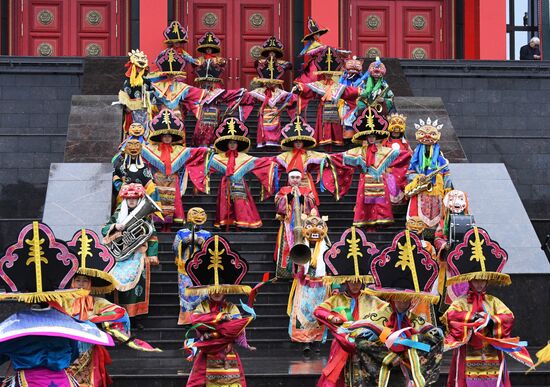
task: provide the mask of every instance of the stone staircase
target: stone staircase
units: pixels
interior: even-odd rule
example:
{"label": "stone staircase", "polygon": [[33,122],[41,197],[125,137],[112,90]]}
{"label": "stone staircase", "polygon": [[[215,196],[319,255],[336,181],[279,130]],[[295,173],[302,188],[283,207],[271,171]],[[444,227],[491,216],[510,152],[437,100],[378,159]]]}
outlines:
{"label": "stone staircase", "polygon": [[[148,317],[143,321],[144,329],[133,333],[154,345],[162,348],[164,352],[151,354],[136,352],[120,346],[110,351],[114,361],[110,371],[116,386],[182,386],[185,382],[193,364],[184,360],[183,344],[185,329],[177,325],[179,306],[177,279],[177,272],[171,247],[175,234],[175,228],[170,232],[158,233],[160,266],[152,268],[150,308]],[[315,385],[321,371],[327,361],[331,338],[329,333],[328,342],[322,345],[320,354],[307,359],[302,356],[300,344],[290,342],[288,335],[288,318],[286,311],[290,282],[282,281],[265,286],[258,295],[254,307],[258,317],[247,329],[247,337],[250,345],[257,347],[256,353],[239,349],[249,386],[294,386]],[[185,208],[200,206],[206,210],[209,219],[204,227],[228,239],[231,244],[249,263],[249,271],[244,283],[252,286],[260,281],[265,271],[274,276],[273,254],[279,223],[275,218],[273,199],[256,203],[264,224],[261,229],[235,231],[215,230],[212,225],[215,214],[217,189],[220,178],[219,174],[211,177],[211,195],[195,195],[189,189],[184,200]],[[357,173],[349,194],[337,203],[328,192],[319,192],[321,202],[319,214],[328,216],[329,236],[333,242],[338,240],[342,232],[351,225],[358,178]],[[394,206],[395,224],[375,232],[367,232],[367,237],[381,249],[388,245],[396,233],[404,228],[406,205]],[[518,370],[512,374],[513,385],[543,385],[550,380],[550,376],[537,373],[525,378]],[[250,137],[255,145],[256,123],[253,117],[257,117],[255,110],[247,122]],[[257,150],[253,148],[250,153],[256,156],[277,155],[278,150]],[[258,199],[260,190],[259,183],[252,178],[248,180],[254,197]],[[191,138],[194,120],[188,119],[186,123],[188,144]],[[316,105],[311,105],[306,118],[313,125]],[[445,385],[448,364],[445,366],[438,385]],[[229,296],[233,302],[246,301],[246,296]],[[348,147],[333,147],[332,152],[342,151]],[[460,155],[456,161],[464,161]],[[446,355],[446,363],[451,359]],[[288,121],[288,116],[282,119]]]}

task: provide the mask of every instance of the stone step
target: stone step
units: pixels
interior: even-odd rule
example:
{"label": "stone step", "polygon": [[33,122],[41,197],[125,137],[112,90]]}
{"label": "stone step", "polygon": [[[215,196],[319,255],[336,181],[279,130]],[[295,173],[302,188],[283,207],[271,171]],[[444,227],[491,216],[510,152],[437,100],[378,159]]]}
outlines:
{"label": "stone step", "polygon": [[[150,312],[149,316],[170,316],[170,319],[175,319],[176,321],[179,311],[179,300],[175,303],[151,303],[149,308]],[[276,310],[281,312],[286,313],[287,302],[275,303],[262,303],[260,299],[254,304],[254,309],[258,316],[258,318],[263,315],[267,315],[271,313]],[[242,302],[245,302],[244,298]]]}
{"label": "stone step", "polygon": [[[172,304],[175,308],[179,303],[179,298],[176,284],[167,285],[168,290],[164,290],[164,289],[160,292],[156,292],[151,291],[150,296],[150,304]],[[257,301],[263,303],[286,303],[288,299],[288,293],[263,291],[260,291],[257,297]],[[248,297],[248,296],[244,295],[239,298],[246,302]],[[149,311],[151,314],[155,313],[154,309]],[[237,302],[238,305],[238,299]]]}
{"label": "stone step", "polygon": [[[254,324],[265,327],[280,329],[284,330],[288,328],[289,318],[286,314],[286,305],[278,309],[274,308],[269,312],[273,314],[258,315]],[[177,322],[178,318],[177,315],[171,314],[167,315],[161,315],[149,316],[141,322],[145,328],[179,328]]]}

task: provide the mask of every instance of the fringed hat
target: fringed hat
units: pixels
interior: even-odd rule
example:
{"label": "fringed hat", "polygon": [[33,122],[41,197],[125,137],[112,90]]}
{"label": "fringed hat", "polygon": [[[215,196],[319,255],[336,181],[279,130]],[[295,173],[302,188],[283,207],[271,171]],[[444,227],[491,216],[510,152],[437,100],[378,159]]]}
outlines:
{"label": "fringed hat", "polygon": [[283,53],[284,47],[283,43],[274,36],[272,36],[269,38],[263,43],[262,48],[260,55],[264,57],[268,57],[270,52],[274,52],[276,57],[279,58],[283,57],[284,53],[284,51]]}
{"label": "fringed hat", "polygon": [[198,44],[197,51],[205,54],[207,49],[211,49],[213,53],[219,53],[221,50],[221,43],[220,39],[216,37],[216,35],[212,32],[208,31],[198,40]]}
{"label": "fringed hat", "polygon": [[369,74],[373,75],[378,75],[382,77],[384,77],[386,73],[386,69],[385,65],[381,62],[380,58],[377,56],[375,60],[369,65],[368,70]]}
{"label": "fringed hat", "polygon": [[201,250],[196,252],[185,264],[185,268],[192,281],[195,286],[187,288],[184,293],[188,295],[227,294],[250,294],[251,288],[240,283],[248,271],[248,263],[236,251],[232,251],[229,242],[222,237],[216,235],[209,238],[203,245]]}
{"label": "fringed hat", "polygon": [[321,35],[326,34],[329,30],[325,28],[320,28],[310,15],[308,18],[307,27],[309,31],[309,33],[303,36],[302,42],[304,42],[314,40],[314,35],[318,34]]}
{"label": "fringed hat", "polygon": [[217,151],[222,153],[227,151],[229,141],[235,141],[239,144],[237,150],[240,152],[247,152],[251,145],[251,141],[247,137],[248,133],[248,129],[244,123],[235,117],[229,117],[224,120],[216,130],[215,135],[216,133],[217,138],[214,143],[214,146]]}
{"label": "fringed hat", "polygon": [[115,289],[117,282],[113,276],[108,272],[115,266],[115,259],[108,250],[101,242],[97,234],[93,231],[83,228],[75,233],[72,238],[67,244],[74,254],[77,256],[79,263],[77,274],[83,275],[91,277],[92,285],[91,294],[105,294],[109,293]]}
{"label": "fringed hat", "polygon": [[166,109],[162,109],[149,123],[150,132],[148,142],[160,144],[162,142],[161,137],[165,134],[170,134],[172,137],[172,143],[185,143],[185,131],[184,124],[174,114],[172,110]]}
{"label": "fringed hat", "polygon": [[155,62],[158,68],[158,72],[154,73],[157,75],[173,75],[186,76],[185,67],[187,64],[185,57],[173,48],[168,48],[163,50],[156,59]]}
{"label": "fringed hat", "polygon": [[356,131],[352,139],[352,143],[361,144],[370,135],[374,135],[381,139],[387,138],[389,136],[388,125],[388,121],[374,109],[368,106],[361,113],[354,122],[353,126]]}
{"label": "fringed hat", "polygon": [[165,39],[164,43],[168,43],[187,42],[188,40],[188,33],[187,29],[184,29],[181,24],[177,21],[172,21],[163,33]]}
{"label": "fringed hat", "polygon": [[485,280],[495,284],[506,285],[511,285],[510,275],[502,273],[508,258],[507,252],[495,241],[492,241],[487,231],[481,228],[475,226],[467,231],[462,242],[457,245],[448,255],[447,260],[449,271],[449,276],[446,284],[451,285],[462,282],[466,282],[474,279]]}
{"label": "fringed hat", "polygon": [[396,235],[393,240],[392,245],[385,249],[372,261],[370,270],[374,280],[374,284],[366,288],[364,292],[388,299],[401,300],[421,299],[434,304],[439,300],[439,296],[431,293],[434,284],[438,277],[438,264],[429,252],[423,247],[421,239],[413,232],[406,230]]}
{"label": "fringed hat", "polygon": [[373,242],[368,241],[366,236],[362,230],[354,226],[344,231],[338,242],[334,243],[330,249],[324,253],[324,260],[327,270],[327,274],[322,280],[327,284],[354,282],[371,283],[374,279],[369,275],[370,265],[374,255],[379,252],[376,246]]}
{"label": "fringed hat", "polygon": [[326,46],[321,52],[320,54],[316,56],[315,60],[318,69],[314,74],[321,75],[325,74],[330,75],[341,75],[343,72],[344,61],[340,55],[338,55],[335,48],[328,46]]}
{"label": "fringed hat", "polygon": [[388,116],[388,132],[391,133],[395,132],[398,133],[404,134],[406,130],[406,123],[407,117],[402,114],[393,113]]}
{"label": "fringed hat", "polygon": [[260,78],[256,77],[251,81],[252,85],[282,85],[284,82],[283,77],[286,71],[291,68],[290,62],[280,61],[279,62],[276,58],[271,57],[260,61],[256,61],[255,65],[256,67],[256,71]]}
{"label": "fringed hat", "polygon": [[296,115],[294,119],[283,127],[282,132],[281,148],[288,150],[293,149],[293,143],[297,141],[302,141],[304,145],[304,149],[308,149],[316,146],[316,141],[314,137],[314,128],[309,125],[300,115]]}
{"label": "fringed hat", "polygon": [[64,241],[56,239],[54,233],[47,225],[36,221],[24,227],[19,234],[17,242],[7,247],[0,259],[0,278],[5,284],[5,293],[0,292],[0,300],[8,299],[31,303],[57,301],[68,298],[74,298],[87,295],[88,291],[80,289],[66,289],[73,277],[77,272],[79,265],[78,259],[69,249]]}

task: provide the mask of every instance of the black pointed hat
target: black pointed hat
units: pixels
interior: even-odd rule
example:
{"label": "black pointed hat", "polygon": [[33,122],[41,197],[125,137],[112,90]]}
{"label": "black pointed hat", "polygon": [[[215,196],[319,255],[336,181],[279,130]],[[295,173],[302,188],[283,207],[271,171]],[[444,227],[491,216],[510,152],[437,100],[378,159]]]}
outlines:
{"label": "black pointed hat", "polygon": [[66,298],[74,298],[87,295],[88,291],[80,289],[66,289],[70,284],[71,280],[78,270],[78,259],[69,249],[64,241],[56,239],[52,230],[45,224],[36,221],[22,228],[19,235],[17,242],[7,247],[0,259],[0,277],[6,285],[5,293],[0,292],[0,299],[10,299],[30,303],[53,301],[59,301]]}
{"label": "black pointed hat", "polygon": [[467,231],[462,242],[459,243],[448,255],[447,260],[449,271],[449,276],[446,283],[450,285],[475,279],[484,280],[494,283],[505,285],[511,284],[510,275],[501,273],[508,259],[507,252],[495,241],[491,240],[487,231],[481,228],[475,226]]}
{"label": "black pointed hat", "polygon": [[154,143],[162,143],[161,136],[165,134],[169,134],[172,135],[172,143],[185,143],[185,130],[183,122],[179,120],[179,118],[175,116],[173,111],[169,109],[162,109],[149,123],[150,133],[148,139],[149,142]]}
{"label": "black pointed hat", "polygon": [[309,31],[309,33],[303,36],[302,42],[304,42],[309,41],[314,39],[314,35],[317,34],[321,35],[326,34],[329,30],[325,28],[320,28],[310,15],[308,18],[307,27]]}
{"label": "black pointed hat", "polygon": [[274,52],[277,58],[279,58],[283,57],[284,51],[283,53],[284,47],[284,46],[281,41],[274,36],[272,36],[269,38],[263,43],[262,48],[260,55],[264,57],[268,57],[269,53],[270,52]]}
{"label": "black pointed hat", "polygon": [[163,33],[165,39],[164,43],[188,42],[188,33],[187,29],[184,29],[181,24],[177,21],[172,21]]}
{"label": "black pointed hat", "polygon": [[158,56],[155,61],[158,71],[154,74],[161,75],[173,75],[186,76],[185,67],[187,64],[185,57],[174,48],[168,48],[160,52]]}
{"label": "black pointed hat", "polygon": [[247,138],[248,133],[248,129],[244,123],[235,117],[229,117],[224,120],[216,130],[215,135],[216,133],[217,138],[214,143],[215,149],[219,152],[226,152],[228,149],[228,142],[233,140],[237,142],[238,146],[237,150],[240,152],[247,152],[251,144],[250,139]]}
{"label": "black pointed hat", "polygon": [[352,139],[352,142],[359,144],[366,140],[367,136],[373,134],[379,138],[387,138],[390,134],[388,130],[388,121],[374,109],[369,106],[367,106],[356,119],[353,126],[356,131]]}
{"label": "black pointed hat", "polygon": [[318,75],[324,74],[333,75],[340,75],[343,73],[344,59],[337,52],[335,48],[327,46],[316,56],[315,60],[318,70],[314,73]]}
{"label": "black pointed hat", "polygon": [[402,300],[422,299],[435,304],[438,300],[439,296],[431,293],[434,284],[438,277],[438,264],[432,256],[430,252],[423,247],[422,242],[418,235],[406,229],[395,236],[392,245],[383,250],[379,255],[374,258],[371,264],[371,274],[374,279],[374,285],[369,286],[364,292],[376,295],[387,299]]}
{"label": "black pointed hat", "polygon": [[327,270],[327,274],[324,278],[324,283],[343,283],[348,281],[355,282],[369,283],[372,282],[372,277],[369,273],[370,269],[370,264],[373,257],[379,251],[374,243],[367,240],[366,236],[362,230],[354,226],[344,231],[339,241],[333,244],[329,250],[324,253],[324,260]]}
{"label": "black pointed hat", "polygon": [[196,252],[185,264],[185,269],[195,286],[186,289],[185,294],[190,295],[219,294],[248,294],[251,290],[250,286],[241,285],[241,282],[248,271],[248,263],[236,251],[232,251],[229,242],[222,237],[216,235],[209,238],[203,245],[201,250]]}
{"label": "black pointed hat", "polygon": [[206,49],[210,48],[213,53],[218,53],[222,50],[220,46],[221,42],[220,39],[216,37],[216,35],[212,32],[208,31],[198,40],[198,44],[197,51],[202,53],[206,53]]}
{"label": "black pointed hat", "polygon": [[75,233],[72,238],[67,244],[75,256],[77,256],[79,263],[77,274],[84,275],[92,278],[92,288],[91,293],[96,294],[104,294],[109,293],[115,289],[117,282],[113,276],[108,272],[115,266],[115,259],[108,250],[101,242],[97,234],[93,231],[83,228]]}
{"label": "black pointed hat", "polygon": [[281,148],[291,150],[295,141],[302,141],[304,144],[304,149],[312,148],[316,146],[316,141],[314,137],[314,130],[300,115],[296,115],[294,119],[283,127],[282,132]]}

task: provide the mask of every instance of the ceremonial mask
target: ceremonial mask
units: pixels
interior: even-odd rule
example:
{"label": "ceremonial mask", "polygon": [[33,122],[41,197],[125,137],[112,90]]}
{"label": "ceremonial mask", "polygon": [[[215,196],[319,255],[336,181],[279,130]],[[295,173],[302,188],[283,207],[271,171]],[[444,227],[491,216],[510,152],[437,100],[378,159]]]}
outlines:
{"label": "ceremonial mask", "polygon": [[324,219],[316,215],[309,215],[305,220],[303,225],[302,234],[309,242],[317,242],[323,240],[326,236],[328,232],[328,228]]}
{"label": "ceremonial mask", "polygon": [[203,208],[197,207],[193,207],[188,210],[187,217],[187,221],[195,225],[201,225],[205,223],[207,219],[207,215]]}
{"label": "ceremonial mask", "polygon": [[467,209],[468,205],[468,200],[465,192],[458,190],[451,190],[444,196],[443,202],[444,206],[453,213],[457,213],[458,214],[463,212]]}

